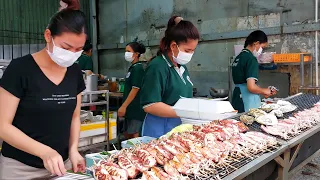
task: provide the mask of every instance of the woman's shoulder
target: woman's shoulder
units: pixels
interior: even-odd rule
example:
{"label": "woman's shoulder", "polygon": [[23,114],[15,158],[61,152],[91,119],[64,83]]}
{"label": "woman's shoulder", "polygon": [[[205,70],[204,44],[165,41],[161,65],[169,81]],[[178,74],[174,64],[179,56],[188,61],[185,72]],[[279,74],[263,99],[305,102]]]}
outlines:
{"label": "woman's shoulder", "polygon": [[148,67],[153,67],[164,68],[169,67],[167,61],[162,57],[164,56],[157,56],[151,60],[148,64]]}
{"label": "woman's shoulder", "polygon": [[11,61],[7,69],[9,68],[10,69],[14,69],[18,71],[16,72],[20,72],[30,69],[34,63],[35,63],[32,55],[30,54],[24,56],[17,58],[16,58],[12,60]]}

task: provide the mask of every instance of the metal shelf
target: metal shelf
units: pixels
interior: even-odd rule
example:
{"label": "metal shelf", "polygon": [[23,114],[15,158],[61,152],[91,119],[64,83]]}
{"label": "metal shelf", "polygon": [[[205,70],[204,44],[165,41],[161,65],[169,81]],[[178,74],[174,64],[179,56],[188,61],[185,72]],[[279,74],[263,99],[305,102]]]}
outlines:
{"label": "metal shelf", "polygon": [[[84,97],[84,95],[88,95],[89,97],[89,102],[87,102],[81,103],[81,107],[86,107],[100,105],[105,105],[106,117],[105,122],[106,120],[106,133],[104,134],[100,134],[99,136],[104,135],[107,137],[105,142],[104,142],[93,144],[93,138],[98,136],[92,136],[91,136],[83,138],[79,138],[81,139],[79,140],[90,139],[91,144],[86,146],[81,147],[77,148],[80,150],[78,151],[82,151],[93,148],[106,145],[108,150],[110,149],[109,130],[109,98],[110,94],[108,90],[103,90],[99,91],[86,91],[81,93]],[[105,100],[103,101],[98,101],[96,102],[92,101],[92,95],[103,95],[101,94],[105,94]]]}
{"label": "metal shelf", "polygon": [[86,103],[82,103],[81,106],[82,107],[94,106],[99,105],[107,105],[105,104],[109,102],[107,101],[97,101],[99,102]]}

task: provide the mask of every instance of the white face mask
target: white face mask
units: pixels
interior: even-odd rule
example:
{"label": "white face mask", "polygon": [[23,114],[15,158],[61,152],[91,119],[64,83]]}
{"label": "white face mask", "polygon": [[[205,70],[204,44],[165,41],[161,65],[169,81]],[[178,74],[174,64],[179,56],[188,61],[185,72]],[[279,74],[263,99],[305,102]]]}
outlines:
{"label": "white face mask", "polygon": [[133,53],[131,52],[125,52],[125,60],[128,62],[132,62],[134,60],[133,55]]}
{"label": "white face mask", "polygon": [[57,64],[62,67],[69,67],[74,64],[74,63],[81,55],[83,51],[83,50],[77,52],[73,52],[68,50],[66,50],[60,47],[57,47],[52,38],[53,46],[53,50],[52,54],[47,48],[47,52],[53,61]]}
{"label": "white face mask", "polygon": [[188,63],[192,59],[193,53],[188,53],[180,51],[178,44],[177,47],[179,51],[178,55],[176,56],[178,57],[174,57],[173,51],[172,54],[173,54],[172,56],[174,61],[179,64],[182,65],[184,65]]}
{"label": "white face mask", "polygon": [[263,50],[261,46],[258,50],[257,52],[256,48],[253,52],[253,54],[256,58],[257,57],[261,55]]}

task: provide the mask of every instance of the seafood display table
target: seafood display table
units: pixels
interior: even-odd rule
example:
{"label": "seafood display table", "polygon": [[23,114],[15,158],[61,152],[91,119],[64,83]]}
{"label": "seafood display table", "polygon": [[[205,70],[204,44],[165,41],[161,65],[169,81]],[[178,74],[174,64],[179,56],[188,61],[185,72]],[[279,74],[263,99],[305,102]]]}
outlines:
{"label": "seafood display table", "polygon": [[304,132],[298,136],[292,139],[287,142],[286,148],[281,157],[281,155],[280,155],[274,159],[277,163],[279,165],[278,172],[278,179],[281,180],[285,180],[289,179],[289,175],[294,173],[298,170],[300,169],[314,158],[315,158],[320,152],[319,148],[316,152],[306,155],[310,157],[308,157],[300,163],[295,167],[291,168],[296,158],[299,153],[304,142],[320,131],[320,124],[319,124],[314,127]]}
{"label": "seafood display table", "polygon": [[[313,106],[320,100],[320,96],[301,93],[290,97],[285,100],[296,106],[296,110],[283,114],[282,123],[291,121],[284,129],[280,122],[271,126],[278,126],[280,132],[285,132],[288,136],[282,136],[279,133],[272,135],[275,131],[267,131],[259,124],[255,122],[246,126],[242,122],[234,121],[240,119],[241,114],[227,120],[219,120],[213,121],[208,124],[193,126],[193,131],[175,134],[168,139],[159,139],[150,144],[134,151],[122,151],[118,157],[109,162],[105,160],[93,171],[97,177],[103,175],[101,168],[107,169],[109,174],[132,178],[149,177],[158,176],[163,178],[171,176],[178,177],[182,174],[191,179],[217,179],[230,180],[251,179],[262,179],[263,176],[277,173],[279,180],[289,180],[289,175],[306,164],[313,158],[320,153],[320,143],[315,143],[320,137],[320,116],[317,114],[320,110],[320,106]],[[189,174],[188,166],[190,163],[199,165],[191,171],[198,171],[192,175]],[[213,160],[216,164],[202,162],[201,158]],[[268,172],[260,173],[263,169],[271,167]],[[124,173],[124,169],[128,169],[129,175]],[[293,128],[297,129],[294,131],[288,131]],[[140,156],[144,160],[139,160]],[[115,175],[113,172],[119,172]],[[150,157],[158,157],[154,159]]]}

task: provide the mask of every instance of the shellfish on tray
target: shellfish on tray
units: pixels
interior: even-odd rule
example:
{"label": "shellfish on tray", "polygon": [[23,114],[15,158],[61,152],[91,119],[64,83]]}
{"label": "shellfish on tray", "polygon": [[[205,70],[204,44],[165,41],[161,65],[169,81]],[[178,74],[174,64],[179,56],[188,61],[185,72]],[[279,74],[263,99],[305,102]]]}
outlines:
{"label": "shellfish on tray", "polygon": [[255,120],[256,119],[252,116],[245,115],[241,115],[240,117],[240,121],[248,125],[251,125]]}
{"label": "shellfish on tray", "polygon": [[290,104],[291,105],[286,105],[279,108],[281,109],[278,109],[284,113],[292,112],[293,111],[297,109],[297,106]]}
{"label": "shellfish on tray", "polygon": [[258,109],[265,111],[263,112],[269,113],[274,110],[272,109],[274,108],[260,108]]}
{"label": "shellfish on tray", "polygon": [[276,125],[278,122],[278,120],[276,116],[272,114],[265,114],[267,115],[260,116],[256,118],[256,121],[261,124],[266,125]]}
{"label": "shellfish on tray", "polygon": [[280,100],[276,103],[281,106],[292,105],[290,102],[282,100]]}
{"label": "shellfish on tray", "polygon": [[283,117],[283,112],[280,110],[274,110],[269,113],[272,114],[279,118]]}
{"label": "shellfish on tray", "polygon": [[256,118],[260,116],[266,115],[267,113],[259,109],[250,109],[248,113],[247,114],[247,115],[252,116]]}
{"label": "shellfish on tray", "polygon": [[277,104],[265,104],[260,107],[263,109],[270,109],[268,108],[275,110],[280,108],[281,106]]}

